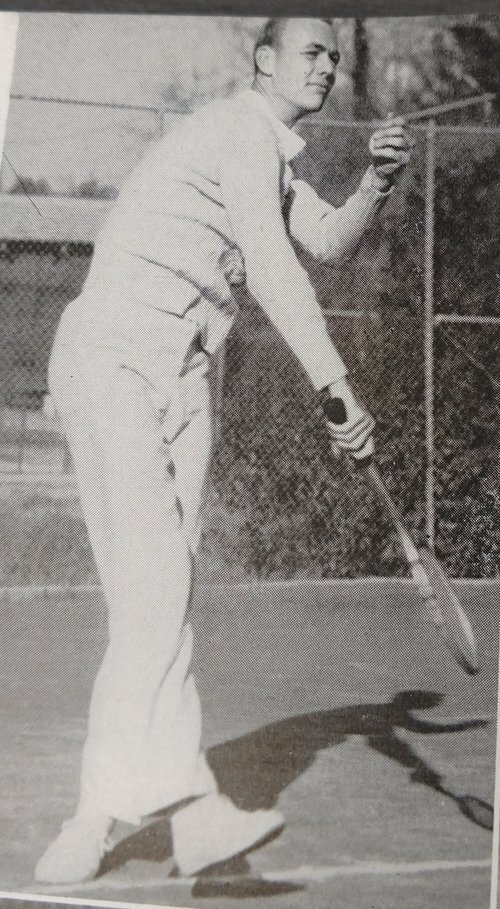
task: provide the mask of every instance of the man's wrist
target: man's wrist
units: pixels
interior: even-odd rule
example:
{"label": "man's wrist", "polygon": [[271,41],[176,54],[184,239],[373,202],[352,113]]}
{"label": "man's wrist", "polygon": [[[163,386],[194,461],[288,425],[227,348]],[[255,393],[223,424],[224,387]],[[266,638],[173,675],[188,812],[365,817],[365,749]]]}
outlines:
{"label": "man's wrist", "polygon": [[350,390],[350,386],[348,381],[347,374],[340,377],[326,387],[325,392],[332,398],[338,397],[342,397],[345,392]]}
{"label": "man's wrist", "polygon": [[367,169],[360,183],[359,191],[366,193],[372,198],[382,202],[390,196],[394,188],[394,180],[392,175],[379,174],[372,162]]}
{"label": "man's wrist", "polygon": [[389,175],[381,174],[377,171],[376,167],[372,165],[371,177],[373,186],[378,192],[387,193],[391,190],[394,184],[394,175]]}

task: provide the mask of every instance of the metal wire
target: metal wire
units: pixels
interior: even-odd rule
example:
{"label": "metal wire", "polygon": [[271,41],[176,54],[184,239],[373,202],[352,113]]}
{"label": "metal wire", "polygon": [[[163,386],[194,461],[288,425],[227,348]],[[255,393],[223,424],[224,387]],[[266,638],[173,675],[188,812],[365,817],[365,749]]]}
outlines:
{"label": "metal wire", "polygon": [[91,107],[92,108],[101,108],[153,113],[158,116],[169,113],[179,115],[185,114],[185,111],[173,108],[173,109],[158,106],[140,105],[118,102],[66,98],[55,96],[43,96],[20,94],[14,93],[10,95],[11,100],[41,103],[51,103],[63,105]]}
{"label": "metal wire", "polygon": [[495,390],[500,390],[500,381],[496,379],[487,367],[480,360],[473,356],[467,348],[453,337],[453,335],[443,327],[441,329],[443,333],[454,348],[461,352],[464,357],[479,371],[483,373],[488,379]]}

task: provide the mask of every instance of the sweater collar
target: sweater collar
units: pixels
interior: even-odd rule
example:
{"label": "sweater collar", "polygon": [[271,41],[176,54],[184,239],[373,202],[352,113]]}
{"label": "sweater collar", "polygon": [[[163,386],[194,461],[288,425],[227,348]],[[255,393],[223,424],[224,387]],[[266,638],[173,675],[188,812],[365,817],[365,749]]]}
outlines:
{"label": "sweater collar", "polygon": [[247,89],[241,93],[241,97],[246,101],[257,106],[267,117],[277,135],[281,151],[286,161],[289,162],[299,154],[305,148],[306,144],[305,140],[294,131],[285,125],[274,113],[266,97],[253,89]]}

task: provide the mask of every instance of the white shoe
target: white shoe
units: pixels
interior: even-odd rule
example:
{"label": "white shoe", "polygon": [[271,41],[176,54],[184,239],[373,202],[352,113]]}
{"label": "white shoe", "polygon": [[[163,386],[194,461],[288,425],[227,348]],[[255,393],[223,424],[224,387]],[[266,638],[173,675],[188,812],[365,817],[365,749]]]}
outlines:
{"label": "white shoe", "polygon": [[179,874],[184,877],[192,876],[208,866],[219,863],[258,846],[284,826],[283,816],[277,810],[259,810],[252,812],[240,810],[227,797],[217,793],[209,793],[177,811],[173,816],[171,821],[174,856]]}
{"label": "white shoe", "polygon": [[39,861],[35,869],[35,881],[42,883],[59,884],[83,882],[95,877],[105,853],[110,847],[108,837],[114,824],[114,819],[101,815],[77,815],[62,824],[61,833],[49,846]]}

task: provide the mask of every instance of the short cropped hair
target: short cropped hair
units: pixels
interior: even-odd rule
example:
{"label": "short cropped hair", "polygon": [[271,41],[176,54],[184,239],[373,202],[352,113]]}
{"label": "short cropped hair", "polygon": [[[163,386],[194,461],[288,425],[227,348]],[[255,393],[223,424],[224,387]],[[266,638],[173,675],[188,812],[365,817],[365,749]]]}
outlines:
{"label": "short cropped hair", "polygon": [[[290,17],[274,17],[266,20],[264,25],[255,42],[253,56],[255,73],[259,71],[257,63],[257,53],[260,48],[266,46],[271,47],[275,47],[278,43],[282,34],[284,26]],[[317,17],[322,21],[332,27],[335,22],[332,18]]]}

